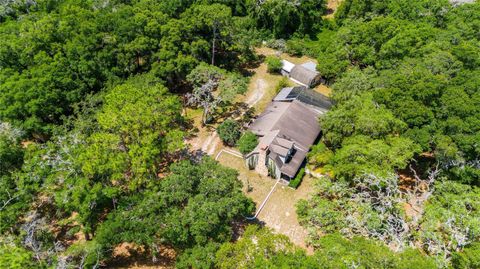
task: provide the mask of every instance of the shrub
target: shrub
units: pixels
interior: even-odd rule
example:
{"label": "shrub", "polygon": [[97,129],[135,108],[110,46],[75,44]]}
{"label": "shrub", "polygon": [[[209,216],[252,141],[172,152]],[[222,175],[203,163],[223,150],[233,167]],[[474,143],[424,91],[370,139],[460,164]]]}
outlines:
{"label": "shrub", "polygon": [[299,172],[297,174],[295,178],[289,182],[289,187],[295,188],[296,190],[301,183],[305,174],[305,168],[301,168]]}
{"label": "shrub", "polygon": [[218,134],[220,138],[224,143],[225,144],[229,146],[234,146],[240,137],[241,133],[239,124],[235,121],[230,119],[228,119],[218,126],[217,131]]}
{"label": "shrub", "polygon": [[239,138],[238,145],[239,149],[242,154],[246,154],[250,152],[256,147],[258,143],[258,139],[256,135],[253,133],[249,131],[248,131],[244,133],[240,139]]}
{"label": "shrub", "polygon": [[265,42],[265,45],[270,48],[284,52],[286,49],[286,41],[283,39],[270,39]]}
{"label": "shrub", "polygon": [[276,93],[278,93],[284,88],[290,86],[290,85],[289,81],[287,77],[282,77],[282,78],[278,83],[275,88]]}
{"label": "shrub", "polygon": [[266,59],[268,73],[275,73],[280,71],[282,67],[282,64],[281,59],[275,56],[267,56]]}

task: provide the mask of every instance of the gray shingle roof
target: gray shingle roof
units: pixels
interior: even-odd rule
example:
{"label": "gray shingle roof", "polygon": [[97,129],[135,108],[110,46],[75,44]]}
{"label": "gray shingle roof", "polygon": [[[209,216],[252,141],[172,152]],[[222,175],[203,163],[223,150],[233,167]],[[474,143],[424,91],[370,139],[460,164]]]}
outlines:
{"label": "gray shingle roof", "polygon": [[270,144],[269,148],[271,151],[276,153],[281,156],[286,157],[289,151],[289,149],[273,143],[271,144]]}
{"label": "gray shingle roof", "polygon": [[[257,152],[268,147],[269,151],[269,156],[277,165],[282,173],[290,177],[294,177],[305,159],[307,153],[317,138],[320,132],[320,127],[318,121],[318,116],[328,110],[332,104],[328,98],[319,93],[302,86],[296,87],[284,88],[273,100],[265,110],[249,127],[251,131],[260,136],[259,144],[253,152]],[[295,149],[294,154],[284,164],[278,156],[286,156],[289,151],[292,147]]]}
{"label": "gray shingle roof", "polygon": [[271,130],[280,130],[276,137],[285,138],[294,141],[295,145],[307,149],[311,146],[318,136],[320,132],[320,129],[318,121],[318,116],[320,113],[312,108],[296,100],[291,103],[291,105],[273,126]]}
{"label": "gray shingle roof", "polygon": [[290,77],[295,80],[309,87],[313,85],[317,77],[320,76],[319,72],[311,70],[301,65],[295,65],[290,73]]}
{"label": "gray shingle roof", "polygon": [[303,63],[302,66],[310,70],[317,72],[316,67],[317,66],[316,63],[312,62],[313,61],[310,61]]}
{"label": "gray shingle roof", "polygon": [[292,148],[294,144],[294,142],[290,140],[278,137],[276,137],[273,142],[274,143],[288,149]]}
{"label": "gray shingle roof", "polygon": [[296,174],[305,159],[307,152],[302,150],[297,150],[290,161],[289,162],[282,165],[280,169],[281,173],[285,174],[291,178],[295,177]]}
{"label": "gray shingle roof", "polygon": [[[313,107],[296,100],[292,102],[272,102],[266,110],[267,114],[258,118],[253,122],[250,128],[255,133],[261,136],[259,146],[268,144],[271,154],[272,159],[276,160],[279,155],[286,156],[290,145],[295,147],[296,151],[290,160],[286,164],[279,165],[281,172],[291,177],[294,177],[302,163],[310,147],[314,143],[320,132],[320,128],[318,122],[318,116],[322,113]],[[278,104],[283,104],[282,109],[278,109]],[[278,113],[278,115],[269,115],[272,113]],[[274,108],[276,105],[277,109]]]}
{"label": "gray shingle roof", "polygon": [[292,103],[288,102],[271,102],[267,107],[257,118],[250,126],[249,129],[254,133],[261,136],[265,136],[270,130],[271,132],[273,126],[288,109]]}

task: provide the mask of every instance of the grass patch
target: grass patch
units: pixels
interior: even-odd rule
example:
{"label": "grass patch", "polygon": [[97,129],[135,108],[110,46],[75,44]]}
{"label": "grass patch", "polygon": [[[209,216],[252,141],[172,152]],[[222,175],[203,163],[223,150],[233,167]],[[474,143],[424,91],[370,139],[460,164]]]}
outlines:
{"label": "grass patch", "polygon": [[313,89],[313,90],[322,94],[328,97],[331,95],[332,91],[332,89],[325,85],[321,84],[317,86]]}
{"label": "grass patch", "polygon": [[286,87],[290,87],[294,85],[293,84],[287,77],[282,77],[280,81],[277,84],[275,88],[275,92],[278,94],[282,89]]}

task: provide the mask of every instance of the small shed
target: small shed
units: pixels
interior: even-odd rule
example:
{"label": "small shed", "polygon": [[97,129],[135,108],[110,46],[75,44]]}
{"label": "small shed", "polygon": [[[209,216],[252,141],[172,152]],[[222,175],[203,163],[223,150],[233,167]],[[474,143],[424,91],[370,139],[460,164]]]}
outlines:
{"label": "small shed", "polygon": [[292,69],[290,73],[290,78],[295,82],[299,84],[303,85],[307,87],[313,87],[317,85],[321,82],[321,74],[313,68],[317,66],[313,63],[305,63],[307,64],[299,65],[295,65]]}

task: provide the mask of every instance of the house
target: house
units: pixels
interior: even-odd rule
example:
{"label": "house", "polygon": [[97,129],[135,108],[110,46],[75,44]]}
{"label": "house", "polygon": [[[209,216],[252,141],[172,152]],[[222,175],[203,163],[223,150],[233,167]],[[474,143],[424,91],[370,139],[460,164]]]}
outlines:
{"label": "house", "polygon": [[316,64],[313,62],[307,62],[300,65],[296,65],[286,60],[282,60],[282,65],[281,74],[288,77],[293,81],[299,84],[309,88],[313,87],[317,85],[322,82],[322,78],[320,74],[316,69]]}
{"label": "house", "polygon": [[318,117],[327,111],[332,105],[329,99],[321,94],[302,86],[298,87],[291,87],[282,89],[263,112],[250,124],[249,129],[259,137],[259,142],[257,146],[251,153],[247,154],[245,158],[247,166],[252,169],[263,175],[269,175],[277,179],[281,178],[288,181],[294,178],[300,168],[303,164],[306,156],[310,148],[315,142],[319,136],[321,130],[318,121]]}

